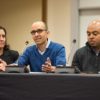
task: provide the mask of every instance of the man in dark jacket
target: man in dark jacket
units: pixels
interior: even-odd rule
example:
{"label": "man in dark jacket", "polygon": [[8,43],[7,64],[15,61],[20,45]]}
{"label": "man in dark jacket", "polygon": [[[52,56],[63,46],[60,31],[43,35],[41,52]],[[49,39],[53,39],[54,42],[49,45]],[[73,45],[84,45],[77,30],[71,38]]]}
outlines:
{"label": "man in dark jacket", "polygon": [[87,31],[87,36],[88,42],[87,40],[86,46],[83,47],[77,50],[73,58],[72,65],[75,69],[75,72],[91,73],[98,73],[100,70],[100,20],[96,20],[92,21],[88,26]]}

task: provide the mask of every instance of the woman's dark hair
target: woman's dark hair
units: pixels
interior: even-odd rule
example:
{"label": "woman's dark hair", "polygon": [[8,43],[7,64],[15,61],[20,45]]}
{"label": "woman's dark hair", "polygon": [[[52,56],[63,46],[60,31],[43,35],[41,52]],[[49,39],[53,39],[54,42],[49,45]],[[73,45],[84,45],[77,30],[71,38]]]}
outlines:
{"label": "woman's dark hair", "polygon": [[[7,38],[5,42],[4,50],[9,50],[10,48],[8,44],[7,43]],[[1,26],[0,25],[0,30],[3,30],[5,33],[5,37],[6,39],[7,32],[5,28]]]}

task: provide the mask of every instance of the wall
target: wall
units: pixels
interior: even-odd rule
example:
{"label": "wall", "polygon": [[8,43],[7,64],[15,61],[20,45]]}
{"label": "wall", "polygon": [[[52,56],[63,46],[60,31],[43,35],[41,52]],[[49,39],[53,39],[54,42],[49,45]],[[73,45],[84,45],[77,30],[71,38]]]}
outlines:
{"label": "wall", "polygon": [[59,3],[58,0],[48,0],[47,19],[48,27],[51,34],[50,37],[53,41],[58,42],[62,44],[66,47],[67,54],[67,58],[68,57],[70,49],[70,43],[71,45],[70,38],[71,34],[70,27],[71,18],[70,20],[71,17],[70,16],[71,12],[70,14],[70,0],[59,0]]}
{"label": "wall", "polygon": [[79,0],[79,9],[83,9],[96,8],[100,8],[100,0]]}
{"label": "wall", "polygon": [[25,41],[27,40],[31,43],[33,42],[31,38],[30,32],[31,28],[31,24],[36,20],[41,20],[42,16],[42,0],[0,0],[0,25],[4,26],[5,27],[6,27],[8,34],[7,33],[8,41],[8,42],[11,46],[11,48],[17,50],[21,53],[22,53],[24,48],[25,48]]}

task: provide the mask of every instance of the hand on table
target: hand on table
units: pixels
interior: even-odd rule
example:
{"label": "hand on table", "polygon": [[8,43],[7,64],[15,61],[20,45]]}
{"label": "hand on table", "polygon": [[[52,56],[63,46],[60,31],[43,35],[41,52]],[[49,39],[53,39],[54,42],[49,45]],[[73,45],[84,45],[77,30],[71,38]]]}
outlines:
{"label": "hand on table", "polygon": [[1,59],[0,60],[0,71],[5,71],[7,63]]}
{"label": "hand on table", "polygon": [[49,57],[48,57],[46,61],[45,60],[45,64],[42,65],[42,71],[47,72],[55,72],[56,68],[56,67],[51,65],[51,61]]}

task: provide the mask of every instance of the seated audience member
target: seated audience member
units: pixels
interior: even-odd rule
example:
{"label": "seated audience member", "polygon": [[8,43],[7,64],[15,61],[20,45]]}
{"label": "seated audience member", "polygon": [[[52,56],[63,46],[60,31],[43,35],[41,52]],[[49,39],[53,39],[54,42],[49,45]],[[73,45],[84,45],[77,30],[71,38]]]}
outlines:
{"label": "seated audience member", "polygon": [[87,40],[86,46],[83,47],[77,50],[73,58],[72,65],[74,68],[75,66],[75,72],[91,73],[98,73],[100,70],[100,20],[95,20],[93,21],[88,25],[87,30],[87,36],[88,42]]}
{"label": "seated audience member", "polygon": [[49,31],[48,33],[47,27],[44,22],[40,21],[36,21],[38,22],[34,22],[32,25],[32,29],[31,34],[33,39],[35,43],[36,44],[28,47],[27,47],[22,56],[19,57],[18,61],[18,65],[21,66],[29,65],[30,66],[30,70],[33,72],[55,72],[57,66],[61,65],[63,65],[61,66],[66,65],[66,60],[65,47],[62,45],[54,42],[48,39]]}
{"label": "seated audience member", "polygon": [[19,53],[17,51],[11,50],[10,49],[8,45],[7,46],[7,41],[6,37],[7,33],[5,28],[1,26],[0,27],[0,71],[5,71],[5,67],[6,65],[14,63],[18,58],[19,57]]}

